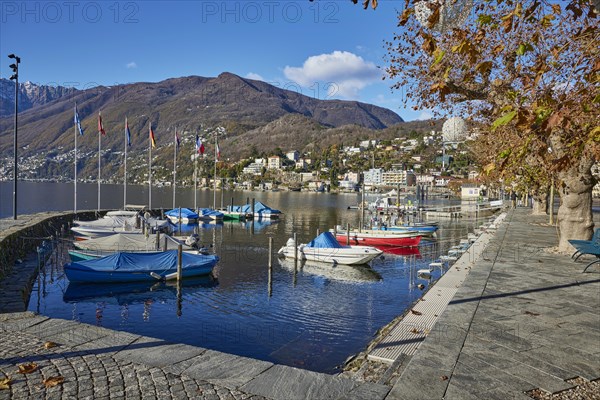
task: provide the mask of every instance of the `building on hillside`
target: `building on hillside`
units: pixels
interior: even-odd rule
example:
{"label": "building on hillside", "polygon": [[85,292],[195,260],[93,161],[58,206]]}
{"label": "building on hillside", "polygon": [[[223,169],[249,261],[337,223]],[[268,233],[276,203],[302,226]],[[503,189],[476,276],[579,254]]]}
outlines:
{"label": "building on hillside", "polygon": [[306,168],[308,164],[306,163],[305,159],[301,158],[295,162],[295,168],[298,169],[304,169]]}
{"label": "building on hillside", "polygon": [[270,169],[281,169],[281,157],[277,156],[272,156],[268,157],[268,163],[267,168]]}
{"label": "building on hillside", "polygon": [[368,140],[362,141],[359,143],[359,147],[363,149],[367,149],[370,147],[375,147],[379,142],[379,141],[374,139],[372,140]]}
{"label": "building on hillside", "polygon": [[254,175],[261,175],[263,166],[265,164],[261,163],[254,162],[245,167],[244,167],[242,172],[245,174]]}
{"label": "building on hillside", "polygon": [[466,200],[478,199],[480,197],[481,193],[480,187],[476,184],[470,183],[466,183],[461,186],[461,199]]}
{"label": "building on hillside", "polygon": [[300,153],[296,150],[291,151],[286,153],[286,158],[290,160],[295,162],[299,160],[299,157]]}
{"label": "building on hillside", "polygon": [[366,171],[365,171],[363,175],[364,177],[363,182],[364,180],[365,185],[380,185],[382,182],[382,178],[383,170],[380,168],[373,169],[373,168]]}
{"label": "building on hillside", "polygon": [[300,181],[303,182],[310,182],[314,180],[315,179],[315,175],[311,172],[302,172],[298,175],[300,175]]}
{"label": "building on hillside", "polygon": [[416,183],[419,185],[433,186],[435,182],[435,179],[433,175],[429,174],[420,174],[416,176]]}
{"label": "building on hillside", "polygon": [[479,174],[479,172],[474,170],[470,170],[468,174],[468,179],[472,181],[478,178]]}
{"label": "building on hillside", "polygon": [[400,185],[407,186],[414,186],[416,183],[416,176],[413,171],[408,170],[390,170],[382,173],[381,180],[381,184],[385,186],[396,186]]}
{"label": "building on hillside", "polygon": [[452,177],[446,176],[439,176],[437,177],[436,177],[434,182],[436,187],[447,187],[449,182],[452,180]]}

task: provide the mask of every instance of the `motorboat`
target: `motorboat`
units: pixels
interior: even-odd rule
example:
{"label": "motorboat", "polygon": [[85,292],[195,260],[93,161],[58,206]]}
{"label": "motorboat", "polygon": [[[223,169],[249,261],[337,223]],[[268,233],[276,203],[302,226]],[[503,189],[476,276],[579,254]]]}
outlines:
{"label": "motorboat", "polygon": [[[162,252],[136,253],[126,252],[118,252],[108,256],[95,259],[68,263],[64,267],[65,273],[70,282],[125,282],[148,281],[175,279],[177,277],[178,253],[175,249]],[[206,275],[210,274],[220,258],[215,255],[198,255],[182,253],[182,278]]]}
{"label": "motorboat", "polygon": [[356,246],[344,246],[340,244],[330,232],[324,232],[307,244],[299,244],[296,249],[294,243],[294,239],[290,238],[285,245],[277,253],[285,257],[293,259],[297,256],[299,259],[311,261],[349,265],[358,265],[365,264],[384,253],[374,247]]}
{"label": "motorboat", "polygon": [[187,208],[182,208],[181,207],[170,210],[164,214],[173,224],[183,223],[181,224],[192,224],[197,223],[199,219],[199,215],[195,212]]}
{"label": "motorboat", "polygon": [[414,232],[410,232],[371,230],[360,230],[352,229],[349,233],[344,230],[338,230],[335,232],[335,236],[338,241],[343,244],[355,245],[378,246],[411,247],[418,246],[422,237],[420,234]]}

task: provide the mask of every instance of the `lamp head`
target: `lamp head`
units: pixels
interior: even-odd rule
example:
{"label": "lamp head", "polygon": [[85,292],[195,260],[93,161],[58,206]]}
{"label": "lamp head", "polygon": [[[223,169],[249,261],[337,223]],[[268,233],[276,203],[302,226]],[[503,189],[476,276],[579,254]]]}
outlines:
{"label": "lamp head", "polygon": [[10,80],[15,80],[19,77],[18,76],[17,74],[13,74],[10,78]]}
{"label": "lamp head", "polygon": [[13,59],[16,58],[15,54],[11,54],[7,56],[9,57],[7,58],[9,58]]}

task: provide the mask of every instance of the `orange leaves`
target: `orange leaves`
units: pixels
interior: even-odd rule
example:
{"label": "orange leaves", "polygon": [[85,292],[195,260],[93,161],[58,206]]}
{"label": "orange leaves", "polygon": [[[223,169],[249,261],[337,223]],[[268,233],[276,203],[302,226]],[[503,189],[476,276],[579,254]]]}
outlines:
{"label": "orange leaves", "polygon": [[446,94],[447,95],[451,93],[451,91],[448,87],[445,82],[440,82],[433,84],[430,88],[431,92],[438,93],[441,101],[445,101]]}
{"label": "orange leaves", "polygon": [[480,63],[476,66],[475,70],[481,74],[482,75],[487,76],[490,74],[493,64],[491,61],[487,61]]}
{"label": "orange leaves", "polygon": [[424,40],[422,45],[422,49],[427,53],[430,55],[433,54],[436,49],[437,43],[433,36],[426,33],[422,33],[422,36]]}
{"label": "orange leaves", "polygon": [[18,365],[18,372],[22,374],[28,374],[33,372],[37,370],[38,366],[35,362],[31,362],[31,363],[22,364]]}
{"label": "orange leaves", "polygon": [[64,381],[64,377],[60,376],[53,376],[43,380],[43,384],[46,388],[50,388],[58,385],[63,383]]}
{"label": "orange leaves", "polygon": [[0,390],[5,390],[10,389],[10,385],[12,384],[12,380],[9,378],[3,378],[1,379],[0,380]]}

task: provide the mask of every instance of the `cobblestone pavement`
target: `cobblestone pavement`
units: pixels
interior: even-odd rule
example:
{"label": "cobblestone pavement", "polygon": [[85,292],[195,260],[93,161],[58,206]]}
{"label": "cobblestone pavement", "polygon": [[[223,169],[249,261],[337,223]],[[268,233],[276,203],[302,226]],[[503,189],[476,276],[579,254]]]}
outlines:
{"label": "cobblestone pavement", "polygon": [[[149,366],[114,358],[112,353],[97,353],[92,350],[75,350],[69,347],[59,345],[55,347],[45,346],[45,342],[30,334],[4,331],[0,333],[0,382],[4,377],[10,380],[9,388],[0,391],[0,399],[24,399],[28,398],[45,399],[121,399],[125,398],[162,399],[212,399],[216,400],[251,399],[259,400],[265,398],[184,376],[166,372],[161,368]],[[55,386],[46,388],[43,381],[53,377],[61,377],[65,381]],[[25,374],[19,373],[18,365],[25,366],[33,364],[37,366],[33,372]]]}

